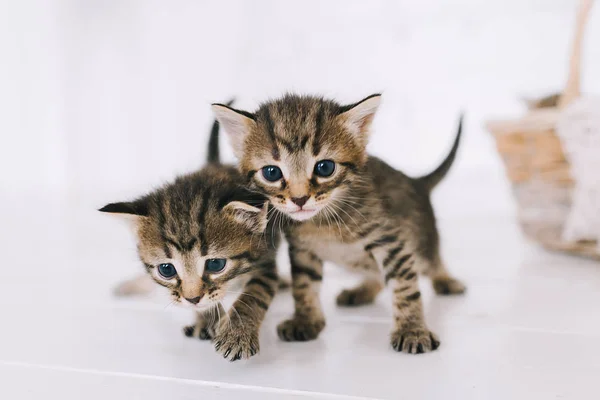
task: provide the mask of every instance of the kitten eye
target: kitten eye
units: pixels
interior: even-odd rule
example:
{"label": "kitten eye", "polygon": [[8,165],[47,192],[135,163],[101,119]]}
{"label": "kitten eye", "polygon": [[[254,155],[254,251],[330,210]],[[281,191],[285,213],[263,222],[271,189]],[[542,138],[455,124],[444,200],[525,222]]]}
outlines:
{"label": "kitten eye", "polygon": [[163,263],[158,266],[158,270],[160,275],[164,278],[168,279],[172,278],[177,275],[177,272],[173,264],[169,263]]}
{"label": "kitten eye", "polygon": [[282,172],[280,168],[276,166],[266,166],[262,168],[262,174],[264,178],[268,181],[273,182],[280,180],[282,177]]}
{"label": "kitten eye", "polygon": [[318,162],[317,162],[314,169],[314,173],[319,176],[324,177],[328,177],[332,175],[335,170],[335,162],[331,160],[322,160]]}
{"label": "kitten eye", "polygon": [[226,259],[207,259],[205,263],[205,271],[208,272],[214,273],[219,272],[223,270],[226,264]]}

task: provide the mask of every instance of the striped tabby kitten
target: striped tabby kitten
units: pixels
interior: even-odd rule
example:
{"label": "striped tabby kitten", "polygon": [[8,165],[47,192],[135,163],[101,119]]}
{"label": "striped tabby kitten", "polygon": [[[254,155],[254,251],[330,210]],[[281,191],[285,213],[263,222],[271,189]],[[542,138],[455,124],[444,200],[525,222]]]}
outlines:
{"label": "striped tabby kitten", "polygon": [[[134,222],[138,245],[138,252],[148,274],[156,283],[169,289],[175,302],[189,306],[198,312],[196,324],[183,328],[186,336],[213,339],[216,350],[231,361],[251,357],[259,351],[259,328],[277,288],[278,280],[275,261],[278,238],[276,231],[269,226],[267,218],[268,206],[267,199],[243,188],[244,180],[234,167],[220,165],[218,153],[218,127],[215,121],[209,147],[209,165],[197,172],[179,177],[173,182],[134,201],[108,204],[99,211],[125,216]],[[230,310],[226,313],[221,303],[226,294],[238,295]]]}
{"label": "striped tabby kitten", "polygon": [[460,124],[453,148],[444,162],[432,174],[416,179],[410,178],[377,158],[367,155],[366,149],[371,123],[380,102],[380,95],[375,94],[355,104],[343,106],[322,98],[287,95],[280,99],[262,104],[254,114],[219,104],[212,105],[215,115],[227,132],[243,173],[247,178],[251,189],[265,194],[277,210],[289,217],[290,223],[285,233],[290,245],[293,296],[295,300],[295,316],[277,326],[279,337],[287,341],[314,340],[326,325],[319,298],[323,261],[330,261],[365,273],[364,283],[338,294],[337,303],[341,306],[355,306],[371,303],[387,282],[393,287],[394,311],[394,328],[390,338],[393,349],[409,353],[422,353],[437,349],[440,343],[425,323],[417,276],[418,271],[430,276],[436,293],[445,295],[463,293],[465,289],[462,283],[450,276],[440,257],[438,232],[429,193],[445,176],[454,160],[459,143],[461,129]]}

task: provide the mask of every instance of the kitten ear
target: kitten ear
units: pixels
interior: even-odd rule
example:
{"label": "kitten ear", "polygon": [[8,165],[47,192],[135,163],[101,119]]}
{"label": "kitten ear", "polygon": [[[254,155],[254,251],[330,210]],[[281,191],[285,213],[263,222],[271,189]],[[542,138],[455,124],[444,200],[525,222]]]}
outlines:
{"label": "kitten ear", "polygon": [[216,103],[212,105],[213,113],[226,132],[235,155],[239,159],[241,159],[244,151],[244,142],[251,128],[255,123],[255,116],[250,113],[232,108],[226,105]]}
{"label": "kitten ear", "polygon": [[266,229],[268,220],[267,215],[268,208],[267,203],[263,204],[262,208],[253,206],[241,201],[233,201],[224,206],[224,211],[228,212],[235,221],[244,225],[251,230],[257,233],[261,233]]}
{"label": "kitten ear", "polygon": [[98,211],[112,214],[117,215],[122,218],[130,221],[137,222],[141,218],[148,216],[148,207],[146,202],[142,200],[137,200],[133,202],[123,202],[111,203],[99,209]]}
{"label": "kitten ear", "polygon": [[370,127],[380,103],[381,98],[381,94],[373,94],[354,104],[341,107],[339,116],[338,116],[344,125],[351,133],[367,138],[369,134]]}

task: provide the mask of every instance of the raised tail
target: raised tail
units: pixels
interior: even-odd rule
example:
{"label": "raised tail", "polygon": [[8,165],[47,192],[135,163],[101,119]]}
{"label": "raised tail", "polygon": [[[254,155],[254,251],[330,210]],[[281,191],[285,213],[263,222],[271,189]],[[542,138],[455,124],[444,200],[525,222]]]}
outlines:
{"label": "raised tail", "polygon": [[456,157],[456,155],[460,142],[462,131],[464,112],[460,116],[457,133],[452,147],[449,154],[441,164],[432,172],[422,177],[417,179],[426,187],[428,191],[432,191],[435,186],[445,177],[447,173],[450,169]]}
{"label": "raised tail", "polygon": [[[207,163],[210,164],[220,164],[219,134],[219,122],[215,119],[211,129],[210,136],[208,144]],[[229,106],[233,104],[234,100],[235,99],[231,99],[230,101],[226,103]]]}

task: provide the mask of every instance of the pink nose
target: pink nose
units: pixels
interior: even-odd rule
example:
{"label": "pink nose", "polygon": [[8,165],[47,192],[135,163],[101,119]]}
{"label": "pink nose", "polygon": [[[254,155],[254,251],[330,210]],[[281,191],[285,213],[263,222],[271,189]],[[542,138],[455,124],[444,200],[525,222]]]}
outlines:
{"label": "pink nose", "polygon": [[296,198],[291,198],[292,202],[301,207],[304,205],[305,205],[309,198],[309,196],[302,196],[304,197]]}

